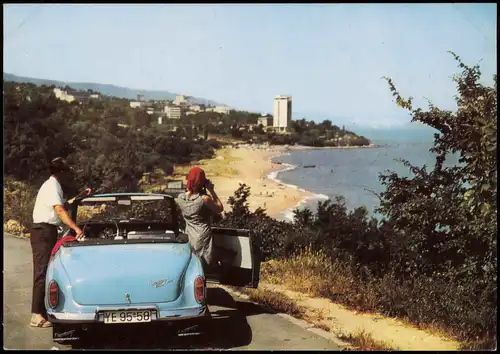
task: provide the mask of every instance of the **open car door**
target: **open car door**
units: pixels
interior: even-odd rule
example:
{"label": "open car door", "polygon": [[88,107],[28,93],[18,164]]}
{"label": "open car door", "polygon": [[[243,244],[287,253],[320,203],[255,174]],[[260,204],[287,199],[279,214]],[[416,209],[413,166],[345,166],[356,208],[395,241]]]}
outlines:
{"label": "open car door", "polygon": [[250,231],[244,229],[224,228],[212,227],[214,248],[221,248],[226,250],[233,254],[231,261],[223,262],[219,272],[216,274],[207,274],[207,282],[242,287],[257,288],[260,280],[260,266],[261,258],[259,242],[251,237]]}

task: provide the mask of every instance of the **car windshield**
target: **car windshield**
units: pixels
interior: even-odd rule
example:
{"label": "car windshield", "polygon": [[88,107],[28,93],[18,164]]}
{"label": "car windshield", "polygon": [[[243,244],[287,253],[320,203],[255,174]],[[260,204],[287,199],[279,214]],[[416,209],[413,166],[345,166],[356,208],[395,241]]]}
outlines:
{"label": "car windshield", "polygon": [[77,209],[77,223],[100,222],[107,222],[111,220],[126,222],[140,221],[151,222],[166,223],[171,224],[173,221],[173,212],[170,200],[162,196],[151,196],[101,197],[97,196],[83,199]]}

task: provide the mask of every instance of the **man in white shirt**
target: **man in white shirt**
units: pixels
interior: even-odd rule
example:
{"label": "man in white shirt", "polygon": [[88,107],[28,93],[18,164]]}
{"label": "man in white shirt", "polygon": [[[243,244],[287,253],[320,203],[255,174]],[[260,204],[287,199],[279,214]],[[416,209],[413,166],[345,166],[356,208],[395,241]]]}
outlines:
{"label": "man in white shirt", "polygon": [[33,256],[33,268],[34,266],[33,279],[32,314],[30,322],[30,326],[44,328],[53,326],[46,318],[45,303],[44,305],[46,272],[50,258],[51,252],[57,241],[58,232],[56,227],[63,223],[74,230],[77,239],[83,237],[82,231],[71,218],[69,214],[64,207],[63,191],[60,183],[71,177],[71,169],[64,159],[60,158],[56,158],[50,162],[50,169],[51,175],[49,179],[43,183],[37,195],[33,212],[33,226],[30,239]]}

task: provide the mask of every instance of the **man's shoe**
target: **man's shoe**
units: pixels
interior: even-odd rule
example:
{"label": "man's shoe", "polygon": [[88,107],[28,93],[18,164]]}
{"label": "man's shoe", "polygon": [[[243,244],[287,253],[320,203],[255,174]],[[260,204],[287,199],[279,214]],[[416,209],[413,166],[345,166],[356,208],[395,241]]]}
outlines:
{"label": "man's shoe", "polygon": [[29,325],[32,327],[43,328],[47,328],[52,327],[52,323],[45,319],[42,315],[38,314],[32,314],[31,319]]}

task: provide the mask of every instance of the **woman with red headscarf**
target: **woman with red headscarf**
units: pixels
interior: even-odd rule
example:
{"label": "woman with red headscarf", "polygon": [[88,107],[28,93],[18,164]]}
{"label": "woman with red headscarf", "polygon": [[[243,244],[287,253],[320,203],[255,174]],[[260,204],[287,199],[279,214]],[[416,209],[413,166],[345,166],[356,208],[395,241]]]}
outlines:
{"label": "woman with red headscarf", "polygon": [[[204,171],[200,167],[195,167],[190,170],[187,180],[187,191],[179,195],[177,201],[186,223],[185,232],[188,235],[189,241],[194,251],[206,264],[206,266],[211,266],[215,263],[213,259],[213,248],[211,230],[212,216],[219,215],[223,212],[223,207],[222,203],[215,192],[213,183],[207,179]],[[207,189],[210,193],[211,197],[206,193]]]}

